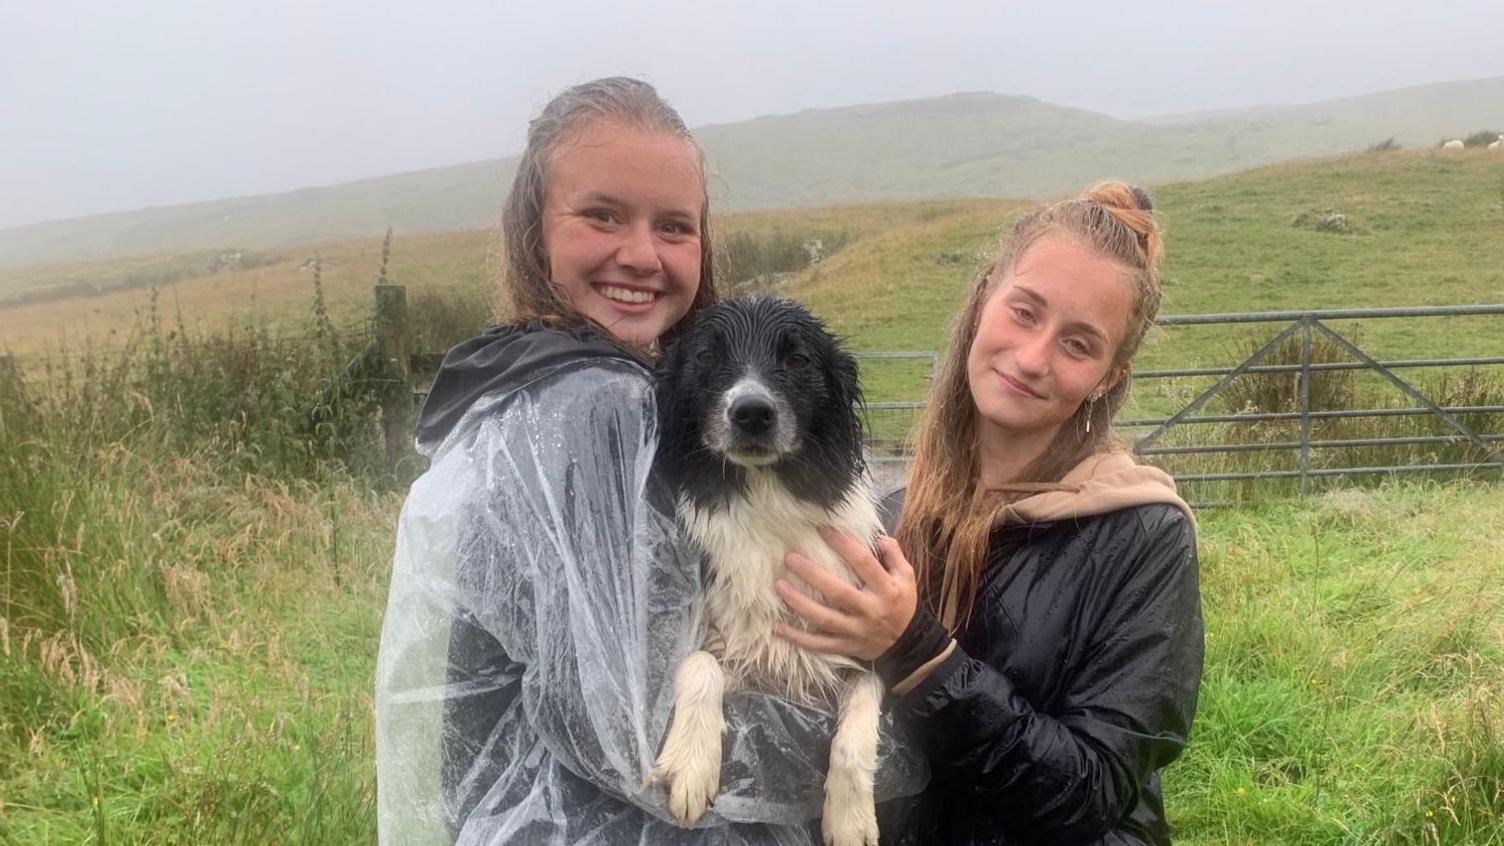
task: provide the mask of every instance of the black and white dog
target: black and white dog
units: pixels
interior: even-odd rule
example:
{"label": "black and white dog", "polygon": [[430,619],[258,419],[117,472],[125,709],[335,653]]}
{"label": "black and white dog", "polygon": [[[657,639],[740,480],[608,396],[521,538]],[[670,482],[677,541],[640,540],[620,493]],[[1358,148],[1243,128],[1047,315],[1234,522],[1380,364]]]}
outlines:
{"label": "black and white dog", "polygon": [[882,684],[858,661],[809,652],[773,635],[775,621],[804,626],[775,593],[774,582],[781,578],[815,594],[785,567],[784,553],[797,550],[854,585],[859,581],[815,532],[822,524],[871,543],[881,528],[862,454],[862,424],[855,405],[860,399],[856,362],[816,318],[793,301],[758,296],[727,301],[704,311],[667,353],[659,374],[660,470],[678,492],[678,520],[708,556],[706,607],[711,630],[707,643],[685,660],[675,678],[675,715],[653,774],[667,783],[670,811],[683,826],[695,823],[717,792],[721,768],[724,693],[745,685],[776,692],[796,700],[839,705],[825,788],[823,839],[833,846],[877,846],[873,788]]}

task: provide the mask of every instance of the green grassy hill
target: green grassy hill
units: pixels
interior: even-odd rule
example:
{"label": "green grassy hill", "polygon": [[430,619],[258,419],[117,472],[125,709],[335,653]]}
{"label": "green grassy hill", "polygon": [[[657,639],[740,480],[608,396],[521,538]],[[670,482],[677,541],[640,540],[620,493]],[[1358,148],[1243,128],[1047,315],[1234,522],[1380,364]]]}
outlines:
{"label": "green grassy hill", "polygon": [[[1292,162],[1199,181],[1156,185],[1154,194],[1167,231],[1166,287],[1162,312],[1170,314],[1279,309],[1397,306],[1497,301],[1504,297],[1504,157],[1475,152],[1404,151]],[[957,207],[954,213],[889,232],[845,252],[797,280],[790,290],[808,300],[863,347],[929,348],[938,344],[979,260],[994,248],[998,230],[1027,205],[998,203]],[[1402,321],[1368,327],[1369,337],[1398,355],[1430,334]],[[1219,352],[1201,341],[1148,351],[1147,364],[1167,360],[1192,363]],[[1295,225],[1300,214],[1328,209],[1346,214],[1352,233],[1336,234]],[[1480,330],[1476,338],[1495,354],[1504,353],[1504,337]]]}
{"label": "green grassy hill", "polygon": [[[1504,158],[1482,151],[1443,156],[1439,151],[1402,151],[1280,164],[1202,181],[1159,186],[1155,194],[1168,232],[1163,314],[1504,303]],[[963,301],[979,260],[994,251],[998,230],[1020,212],[1015,204],[958,207],[954,213],[893,231],[849,249],[795,280],[787,289],[822,313],[860,349],[935,349],[943,346],[950,320]],[[1378,360],[1504,356],[1504,318],[1489,316],[1331,321],[1331,325]],[[1153,332],[1135,362],[1138,369],[1235,366],[1284,326],[1266,324],[1175,328]],[[1482,406],[1504,403],[1504,381],[1497,367],[1478,373],[1454,367],[1402,372],[1443,405]],[[1314,408],[1411,406],[1415,404],[1375,374],[1348,372],[1346,376],[1313,378]],[[1334,468],[1479,461],[1481,455],[1433,446],[1405,450],[1317,449],[1313,467]],[[1295,377],[1240,378],[1205,413],[1294,412]],[[1123,418],[1155,418],[1174,413],[1216,381],[1215,376],[1137,381]],[[911,400],[925,396],[928,361],[867,361],[862,372],[870,400]],[[1315,440],[1440,436],[1453,431],[1430,418],[1319,422],[1311,431]],[[1295,470],[1293,451],[1177,457],[1163,462],[1175,474]],[[1291,441],[1300,438],[1295,422],[1258,426],[1179,427],[1160,445]],[[1237,501],[1260,492],[1254,483],[1191,484],[1188,495],[1197,501]],[[883,410],[870,415],[877,440],[891,445],[912,425],[913,412]],[[1305,214],[1339,209],[1351,230],[1343,235],[1296,224]],[[1504,420],[1483,415],[1466,421],[1482,434],[1504,434]],[[1350,361],[1350,356],[1317,347],[1321,360]]]}
{"label": "green grassy hill", "polygon": [[[1503,77],[1424,86],[1299,106],[1241,110],[1133,121],[1050,104],[1026,97],[977,92],[901,102],[812,110],[696,129],[711,155],[718,208],[728,211],[943,196],[992,197],[1049,195],[1107,176],[1128,176],[1141,181],[1187,179],[1299,156],[1326,155],[1360,148],[1392,136],[1404,145],[1422,146],[1490,127],[1504,132],[1504,81]],[[408,233],[487,226],[495,220],[516,160],[503,158],[284,193],[89,217],[0,230],[0,267],[155,252],[255,248],[374,234],[389,225]],[[0,298],[15,291],[0,286]]]}
{"label": "green grassy hill", "polygon": [[[1504,158],[1481,150],[1446,154],[1429,149],[1290,162],[1200,181],[1155,186],[1167,233],[1165,313],[1332,307],[1395,306],[1495,301],[1504,296]],[[992,250],[999,230],[1031,203],[981,199],[924,201],[733,214],[716,220],[717,238],[843,232],[847,243],[828,260],[783,280],[779,289],[806,300],[862,349],[933,349],[942,345],[947,323],[975,269]],[[65,339],[104,344],[127,336],[151,298],[148,290],[119,281],[188,271],[163,286],[161,309],[169,326],[179,314],[190,324],[215,327],[234,315],[253,316],[290,335],[305,330],[312,290],[307,258],[322,255],[325,288],[337,323],[353,323],[369,313],[370,285],[380,263],[378,238],[281,248],[260,256],[258,266],[206,274],[179,255],[167,255],[130,262],[71,263],[32,270],[0,270],[0,290],[40,278],[55,285],[92,279],[117,291],[0,309],[0,347],[24,354],[56,351]],[[498,247],[491,231],[396,235],[390,276],[410,287],[413,296],[447,294],[482,302],[489,296]],[[1226,331],[1177,330],[1174,342],[1150,343],[1143,364],[1214,362],[1227,359]],[[1385,355],[1409,355],[1428,345],[1435,323],[1391,321],[1363,327],[1364,337]],[[1504,354],[1504,337],[1486,321],[1462,320],[1447,324],[1454,340],[1465,340],[1482,354]],[[1294,225],[1299,214],[1335,208],[1346,215],[1353,232],[1339,235]]]}

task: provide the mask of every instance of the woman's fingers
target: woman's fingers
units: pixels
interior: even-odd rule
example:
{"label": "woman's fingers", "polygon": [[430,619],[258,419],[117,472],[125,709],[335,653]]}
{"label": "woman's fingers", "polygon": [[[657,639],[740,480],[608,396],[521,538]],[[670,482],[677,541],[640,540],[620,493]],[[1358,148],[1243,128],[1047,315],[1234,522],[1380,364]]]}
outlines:
{"label": "woman's fingers", "polygon": [[866,579],[866,586],[860,589],[797,553],[788,553],[785,558],[790,571],[822,598],[818,599],[798,590],[792,583],[780,579],[774,587],[787,605],[805,620],[822,631],[806,632],[780,625],[777,632],[792,643],[816,651],[873,660],[887,650],[900,638],[912,619],[917,602],[914,573],[894,540],[883,537],[876,542],[881,560],[849,537],[822,532],[830,546]]}
{"label": "woman's fingers", "polygon": [[834,574],[820,567],[797,553],[788,553],[785,559],[786,563],[793,572],[823,596],[827,604],[849,611],[860,611],[863,599],[859,589],[846,583]]}
{"label": "woman's fingers", "polygon": [[874,592],[881,592],[890,584],[890,579],[888,573],[867,546],[848,535],[827,527],[820,527],[818,531],[821,537],[831,549],[838,554],[868,589]]}
{"label": "woman's fingers", "polygon": [[882,564],[893,577],[911,582],[915,581],[915,572],[912,566],[903,553],[897,539],[887,535],[883,535],[878,538],[876,546],[879,558]]}
{"label": "woman's fingers", "polygon": [[780,580],[775,583],[775,588],[786,604],[803,618],[824,631],[835,634],[852,634],[852,624],[847,616],[822,604],[813,598],[801,592],[787,581]]}

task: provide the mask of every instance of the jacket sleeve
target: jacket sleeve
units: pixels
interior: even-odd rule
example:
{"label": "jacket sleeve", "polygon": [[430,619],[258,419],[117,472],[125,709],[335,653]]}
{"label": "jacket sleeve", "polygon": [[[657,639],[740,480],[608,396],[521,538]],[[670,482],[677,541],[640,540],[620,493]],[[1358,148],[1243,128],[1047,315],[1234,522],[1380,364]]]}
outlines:
{"label": "jacket sleeve", "polygon": [[656,826],[672,831],[654,796],[642,786],[670,706],[665,684],[678,653],[694,640],[698,612],[693,600],[698,564],[674,544],[668,515],[647,500],[656,418],[648,374],[631,363],[591,362],[477,400],[435,452],[430,467],[412,486],[400,521],[377,671],[378,807],[383,843],[431,842],[456,833],[463,842],[541,842],[564,844],[587,840],[592,827],[645,832]]}
{"label": "jacket sleeve", "polygon": [[1032,835],[1030,842],[1089,843],[1109,831],[1130,812],[1152,773],[1177,757],[1187,742],[1202,669],[1203,643],[1194,530],[1183,514],[1165,507],[1133,522],[1143,534],[1133,559],[1111,563],[1111,569],[1125,574],[1116,585],[1107,585],[1106,609],[1094,626],[1083,620],[1083,631],[1091,640],[1058,711],[1046,714],[1020,695],[1005,674],[957,649],[913,690],[898,698],[897,705],[905,717],[931,729],[922,733],[933,770],[959,788],[994,797],[1000,815]]}
{"label": "jacket sleeve", "polygon": [[574,371],[521,391],[476,425],[474,440],[461,446],[466,464],[477,471],[464,509],[466,526],[457,551],[455,620],[462,620],[522,668],[519,682],[520,714],[559,763],[609,794],[649,809],[655,805],[643,786],[670,703],[666,695],[672,667],[694,640],[699,618],[694,602],[698,563],[674,543],[670,516],[647,500],[653,454],[655,417],[650,384],[644,376],[626,367],[595,366]]}

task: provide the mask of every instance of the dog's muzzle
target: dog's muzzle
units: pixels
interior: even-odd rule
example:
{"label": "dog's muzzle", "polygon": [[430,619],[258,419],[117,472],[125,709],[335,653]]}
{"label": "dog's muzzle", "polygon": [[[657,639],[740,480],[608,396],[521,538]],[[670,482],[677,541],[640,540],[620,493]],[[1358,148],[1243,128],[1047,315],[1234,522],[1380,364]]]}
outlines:
{"label": "dog's muzzle", "polygon": [[764,466],[775,462],[796,448],[798,441],[793,411],[788,405],[757,381],[744,378],[725,392],[704,428],[705,446],[733,463],[750,467]]}
{"label": "dog's muzzle", "polygon": [[733,427],[743,435],[755,437],[764,435],[773,425],[776,419],[776,410],[772,401],[768,398],[761,396],[743,396],[733,400],[729,407],[728,412]]}

